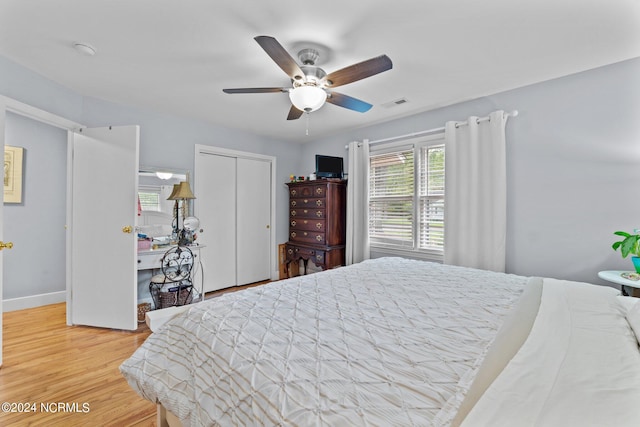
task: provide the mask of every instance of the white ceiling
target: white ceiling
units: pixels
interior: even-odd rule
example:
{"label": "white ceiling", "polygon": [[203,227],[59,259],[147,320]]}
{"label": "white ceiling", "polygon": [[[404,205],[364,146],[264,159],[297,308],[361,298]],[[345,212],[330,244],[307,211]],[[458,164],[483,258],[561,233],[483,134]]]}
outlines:
{"label": "white ceiling", "polygon": [[[0,0],[0,54],[81,94],[242,129],[278,139],[299,142],[420,112],[640,56],[640,0],[421,0],[324,0],[316,3],[297,0],[228,0]],[[386,53],[393,61],[393,70],[339,88],[339,92],[367,101],[375,106],[363,114],[328,104],[309,116],[309,136],[305,136],[306,120],[286,121],[290,103],[285,93],[227,95],[222,88],[289,86],[290,80],[253,39],[257,35],[273,36],[297,59],[297,51],[311,44],[325,53],[316,64],[328,72]],[[72,47],[75,41],[88,42],[98,50],[96,56],[81,56]],[[383,105],[403,97],[409,102],[390,108]]]}

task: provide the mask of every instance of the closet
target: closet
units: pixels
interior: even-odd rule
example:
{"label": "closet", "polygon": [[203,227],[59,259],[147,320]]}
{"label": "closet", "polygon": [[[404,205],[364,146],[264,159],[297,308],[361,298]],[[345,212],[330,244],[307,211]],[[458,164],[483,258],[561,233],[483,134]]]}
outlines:
{"label": "closet", "polygon": [[205,292],[271,279],[275,268],[275,241],[272,224],[274,216],[273,208],[275,159],[274,157],[198,145],[196,151],[194,174],[194,213],[200,219],[201,231],[197,235],[197,242],[205,247],[200,251],[204,274],[203,286]]}

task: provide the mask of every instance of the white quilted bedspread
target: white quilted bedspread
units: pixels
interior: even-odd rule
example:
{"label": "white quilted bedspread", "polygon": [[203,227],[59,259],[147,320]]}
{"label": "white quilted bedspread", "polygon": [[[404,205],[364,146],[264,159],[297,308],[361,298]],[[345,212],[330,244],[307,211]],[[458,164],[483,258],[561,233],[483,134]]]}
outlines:
{"label": "white quilted bedspread", "polygon": [[449,401],[469,379],[502,322],[503,317],[521,293],[527,279],[523,277],[398,258],[381,258],[351,266],[295,278],[224,295],[192,306],[187,312],[171,320],[158,332],[153,334],[120,368],[130,385],[144,398],[161,403],[187,426],[234,425],[359,426],[425,426],[438,424],[452,415],[441,413],[457,409]]}

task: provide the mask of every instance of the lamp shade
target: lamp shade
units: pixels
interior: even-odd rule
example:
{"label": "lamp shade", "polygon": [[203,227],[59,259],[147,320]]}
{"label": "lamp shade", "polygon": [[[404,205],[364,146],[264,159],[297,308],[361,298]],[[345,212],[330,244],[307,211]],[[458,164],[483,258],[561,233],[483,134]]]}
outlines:
{"label": "lamp shade", "polygon": [[178,183],[178,188],[176,193],[169,196],[173,196],[176,198],[172,200],[179,199],[194,199],[196,198],[192,192],[190,188],[189,182],[185,181]]}
{"label": "lamp shade", "polygon": [[296,108],[302,111],[309,112],[315,111],[324,105],[328,94],[321,88],[316,86],[299,86],[289,91],[289,96],[292,103]]}
{"label": "lamp shade", "polygon": [[176,193],[177,195],[180,185],[181,184],[174,184],[173,187],[172,191],[167,200],[177,200]]}

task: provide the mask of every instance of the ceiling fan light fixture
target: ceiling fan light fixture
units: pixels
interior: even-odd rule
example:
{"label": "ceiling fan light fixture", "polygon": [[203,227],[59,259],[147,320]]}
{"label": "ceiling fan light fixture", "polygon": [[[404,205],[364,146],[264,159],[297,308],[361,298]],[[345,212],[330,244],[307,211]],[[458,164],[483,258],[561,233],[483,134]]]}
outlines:
{"label": "ceiling fan light fixture", "polygon": [[289,92],[289,96],[292,103],[299,111],[310,112],[317,110],[323,106],[327,98],[327,94],[325,90],[316,86],[306,85],[293,88]]}
{"label": "ceiling fan light fixture", "polygon": [[167,180],[172,178],[173,177],[173,173],[169,172],[156,171],[155,173],[158,178],[162,180]]}

